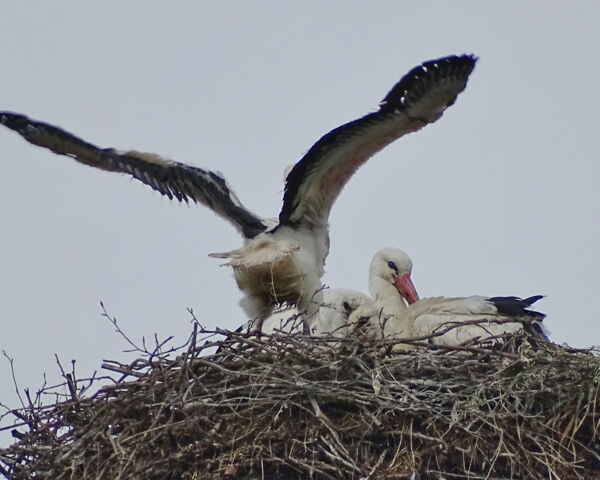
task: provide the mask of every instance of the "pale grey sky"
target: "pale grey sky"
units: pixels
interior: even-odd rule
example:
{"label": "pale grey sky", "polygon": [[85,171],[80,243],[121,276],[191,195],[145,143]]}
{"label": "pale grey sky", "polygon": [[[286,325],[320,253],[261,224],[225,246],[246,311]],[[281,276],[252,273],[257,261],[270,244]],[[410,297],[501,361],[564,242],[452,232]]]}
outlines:
{"label": "pale grey sky", "polygon": [[[454,53],[474,53],[481,58],[465,92],[439,122],[398,141],[368,162],[348,184],[331,214],[331,249],[324,281],[332,286],[367,290],[367,267],[373,253],[384,245],[405,248],[415,262],[413,278],[421,295],[548,295],[539,305],[554,340],[582,347],[600,343],[600,330],[593,305],[598,287],[600,237],[597,134],[600,3],[580,1],[567,8],[561,2],[369,2],[344,0],[325,2],[105,2],[95,5],[68,2],[4,4],[0,19],[1,109],[18,111],[62,127],[98,145],[155,152],[183,162],[222,171],[246,205],[263,216],[277,216],[281,203],[284,167],[297,161],[322,134],[373,109],[398,79],[419,62]],[[0,152],[3,174],[0,178],[0,295],[2,327],[0,347],[13,357],[21,387],[38,388],[45,371],[51,383],[58,378],[54,352],[66,363],[76,358],[79,374],[90,374],[106,358],[124,359],[126,345],[101,316],[101,299],[132,338],[173,335],[182,342],[190,332],[190,306],[204,325],[233,328],[245,321],[231,272],[206,254],[241,246],[236,230],[205,208],[180,206],[128,178],[95,170],[29,145],[11,131],[0,129]],[[7,362],[0,361],[0,402],[17,407]]]}

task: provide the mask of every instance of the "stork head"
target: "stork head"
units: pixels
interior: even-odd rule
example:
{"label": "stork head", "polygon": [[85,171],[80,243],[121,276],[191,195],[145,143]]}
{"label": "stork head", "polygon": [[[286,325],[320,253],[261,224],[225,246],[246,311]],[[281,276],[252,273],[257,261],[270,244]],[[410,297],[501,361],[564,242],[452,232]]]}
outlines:
{"label": "stork head", "polygon": [[400,295],[409,304],[415,303],[419,298],[411,278],[412,267],[413,265],[409,256],[402,250],[392,247],[387,247],[378,251],[373,258],[370,267],[371,290],[374,290],[374,285],[382,281],[388,284],[393,285]]}

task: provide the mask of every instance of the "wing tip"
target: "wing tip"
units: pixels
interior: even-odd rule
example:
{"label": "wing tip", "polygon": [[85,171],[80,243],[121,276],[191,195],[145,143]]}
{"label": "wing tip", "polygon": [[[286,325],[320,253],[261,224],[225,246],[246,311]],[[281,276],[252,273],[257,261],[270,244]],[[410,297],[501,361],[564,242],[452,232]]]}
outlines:
{"label": "wing tip", "polygon": [[493,297],[486,299],[494,304],[499,313],[514,316],[527,316],[535,318],[539,320],[545,319],[546,315],[538,311],[532,309],[533,304],[545,297],[542,295],[535,295],[524,299],[515,296],[501,297]]}
{"label": "wing tip", "polygon": [[[464,54],[460,55],[452,55],[424,62],[411,70],[396,84],[380,104],[379,112],[368,115],[391,114],[399,110],[404,111],[416,105],[419,112],[408,112],[409,115],[423,120],[423,124],[430,123],[438,119],[446,108],[454,103],[458,94],[466,87],[467,79],[473,70],[478,59],[474,54]],[[286,174],[283,205],[279,215],[279,225],[297,226],[305,219],[304,212],[297,212],[299,203],[296,197],[303,181],[314,165],[309,159],[318,158],[326,149],[322,147],[326,141],[331,141],[341,131],[349,125],[363,119],[359,119],[340,126],[323,136],[293,168]],[[431,98],[421,102],[433,90],[435,94]]]}
{"label": "wing tip", "polygon": [[0,123],[10,129],[15,131],[19,133],[25,129],[30,123],[30,119],[26,116],[22,114],[14,112],[6,111],[0,111]]}
{"label": "wing tip", "polygon": [[426,61],[410,70],[392,89],[380,103],[380,110],[395,110],[408,108],[417,102],[434,87],[443,81],[454,81],[453,87],[450,91],[449,98],[442,104],[442,110],[454,103],[458,94],[466,87],[467,81],[478,60],[477,56],[473,54],[462,54],[460,55],[451,55],[432,60]]}

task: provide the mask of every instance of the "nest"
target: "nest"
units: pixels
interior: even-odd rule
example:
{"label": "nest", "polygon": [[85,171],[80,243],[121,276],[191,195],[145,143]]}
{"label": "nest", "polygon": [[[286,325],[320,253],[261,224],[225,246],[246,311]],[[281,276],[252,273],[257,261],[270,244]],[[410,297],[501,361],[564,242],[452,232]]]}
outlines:
{"label": "nest", "polygon": [[10,479],[129,479],[160,480],[223,479],[235,480],[352,479],[600,479],[599,406],[600,359],[594,350],[581,350],[541,343],[525,332],[508,338],[501,349],[470,345],[440,349],[420,340],[417,351],[396,353],[388,345],[351,337],[341,342],[279,335],[254,337],[233,333],[224,341],[196,326],[188,343],[176,351],[162,352],[161,344],[130,364],[107,362],[102,366],[112,373],[112,380],[93,392],[94,380],[80,380],[67,373],[62,388],[42,390],[24,409],[13,411],[15,443],[0,452],[0,472]]}

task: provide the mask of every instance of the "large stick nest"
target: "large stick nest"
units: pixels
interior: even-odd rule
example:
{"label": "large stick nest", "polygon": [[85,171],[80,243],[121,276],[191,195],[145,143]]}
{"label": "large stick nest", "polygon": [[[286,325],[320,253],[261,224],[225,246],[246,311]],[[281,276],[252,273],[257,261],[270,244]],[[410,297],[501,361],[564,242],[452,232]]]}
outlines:
{"label": "large stick nest", "polygon": [[[393,353],[388,345],[348,338],[340,348],[324,340],[279,336],[249,337],[235,334],[226,341],[202,338],[196,328],[187,345],[169,356],[158,349],[128,365],[108,361],[103,367],[119,374],[92,394],[89,384],[66,373],[62,396],[45,389],[26,408],[10,413],[16,417],[15,444],[0,451],[0,472],[10,479],[249,479],[516,479],[600,479],[599,406],[600,359],[593,350],[577,350],[539,342],[525,333],[510,338],[502,349],[488,349],[473,345],[456,348],[435,349],[423,341],[419,350],[408,353]],[[209,354],[217,343],[222,352]]]}

